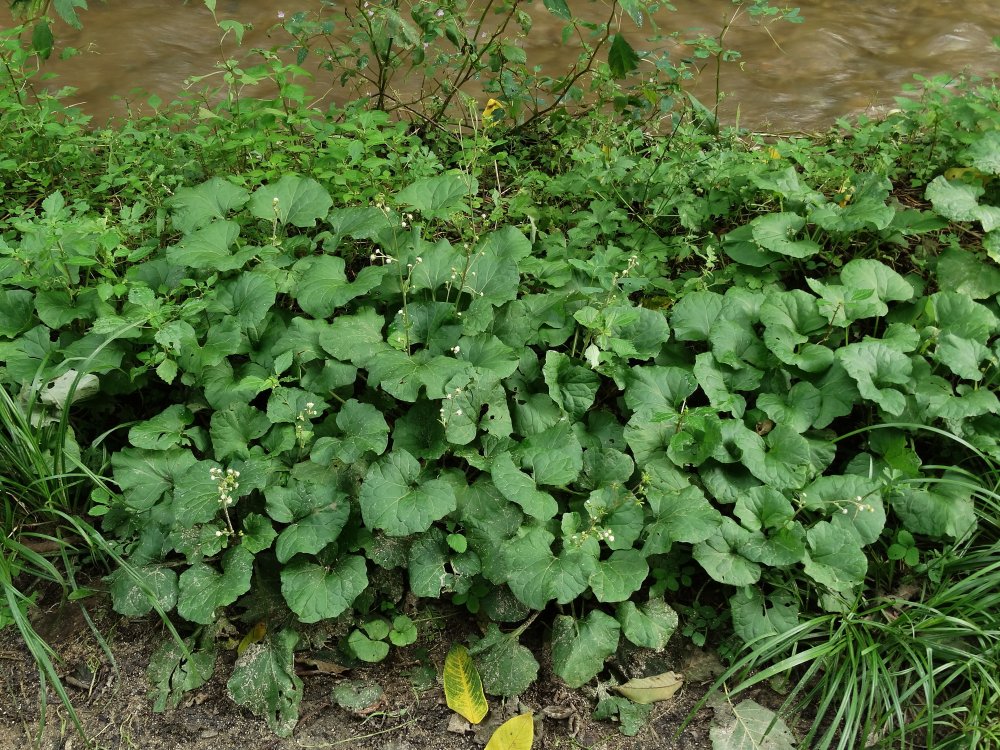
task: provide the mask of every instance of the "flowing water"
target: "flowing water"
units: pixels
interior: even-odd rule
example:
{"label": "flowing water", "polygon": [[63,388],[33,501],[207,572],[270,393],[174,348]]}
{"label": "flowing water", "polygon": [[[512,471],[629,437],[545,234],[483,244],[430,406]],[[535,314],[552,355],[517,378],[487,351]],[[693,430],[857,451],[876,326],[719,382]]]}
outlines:
{"label": "flowing water", "polygon": [[[826,128],[839,116],[890,107],[894,97],[915,73],[926,76],[966,71],[985,76],[1000,71],[1000,51],[990,41],[1000,34],[1000,2],[996,0],[901,0],[877,3],[860,0],[800,0],[803,23],[754,24],[744,11],[730,24],[735,7],[729,0],[673,0],[678,11],[661,13],[657,18],[664,30],[681,32],[683,39],[703,33],[713,37],[727,24],[726,46],[742,51],[742,62],[722,64],[721,86],[729,95],[721,111],[724,121],[758,129],[809,130]],[[70,100],[101,121],[131,106],[141,108],[145,97],[134,93],[139,88],[170,101],[189,76],[211,73],[221,56],[218,30],[201,2],[174,0],[90,0],[90,10],[81,13],[84,29],[58,28],[57,44],[78,48],[81,54],[69,60],[50,60],[45,69],[59,74],[58,83],[77,88]],[[218,0],[218,16],[254,24],[245,44],[267,47],[288,41],[280,32],[268,33],[282,13],[318,7],[317,0]],[[536,1],[529,6],[535,24],[525,43],[529,62],[554,73],[572,56],[558,44],[562,23]],[[715,64],[705,70],[695,92],[710,103],[715,99]],[[571,7],[582,12],[607,10],[602,3],[568,0]],[[638,49],[642,34],[626,19],[621,29]],[[0,10],[0,27],[11,22]],[[345,99],[334,90],[332,100]]]}

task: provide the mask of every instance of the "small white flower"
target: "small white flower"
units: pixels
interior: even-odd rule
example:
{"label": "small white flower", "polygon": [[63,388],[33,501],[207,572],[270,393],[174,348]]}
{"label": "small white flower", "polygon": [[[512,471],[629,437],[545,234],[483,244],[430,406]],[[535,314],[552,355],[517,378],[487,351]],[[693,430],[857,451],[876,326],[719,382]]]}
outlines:
{"label": "small white flower", "polygon": [[277,18],[282,21],[285,17],[285,13],[284,11],[280,11],[277,14]]}
{"label": "small white flower", "polygon": [[460,352],[460,347],[457,345],[451,349],[452,353],[457,354]]}
{"label": "small white flower", "polygon": [[455,412],[456,417],[457,416],[461,416],[462,415],[462,411],[461,409],[457,409]]}

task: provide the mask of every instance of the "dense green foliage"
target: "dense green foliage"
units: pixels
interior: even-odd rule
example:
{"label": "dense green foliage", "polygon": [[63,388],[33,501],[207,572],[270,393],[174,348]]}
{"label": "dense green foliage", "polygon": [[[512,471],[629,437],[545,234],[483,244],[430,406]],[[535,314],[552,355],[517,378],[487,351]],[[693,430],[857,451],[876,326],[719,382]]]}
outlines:
{"label": "dense green foliage", "polygon": [[[31,101],[17,85],[0,94],[0,382],[34,423],[59,420],[58,447],[99,472],[105,450],[112,470],[88,500],[126,562],[106,580],[115,609],[127,616],[172,610],[191,636],[165,645],[151,667],[162,709],[211,675],[220,613],[259,633],[236,661],[229,692],[283,734],[294,728],[302,687],[290,657],[298,643],[338,639],[346,657],[375,662],[416,637],[413,622],[396,610],[404,595],[449,600],[489,620],[485,636],[470,646],[488,693],[516,696],[534,680],[539,663],[518,640],[534,613],[557,603],[551,646],[555,673],[574,688],[593,679],[622,644],[662,650],[679,622],[671,602],[693,608],[726,603],[739,641],[770,644],[761,658],[782,658],[781,645],[880,617],[902,589],[928,590],[928,603],[904,615],[929,629],[925,616],[982,594],[961,590],[966,551],[996,556],[1000,405],[995,393],[999,357],[1000,95],[990,86],[923,80],[923,89],[882,122],[846,123],[822,138],[762,142],[746,134],[716,134],[682,114],[664,138],[610,116],[551,117],[518,134],[497,124],[461,138],[415,128],[360,106],[317,112],[288,99],[182,103],[151,117],[96,131],[54,97]],[[997,710],[995,691],[973,712],[884,711],[843,732],[889,733],[912,724],[960,733]],[[986,663],[1000,654],[996,608],[976,608],[977,650]],[[937,697],[995,677],[985,670],[958,672]],[[24,69],[28,54],[10,37],[4,48],[9,71]]]}

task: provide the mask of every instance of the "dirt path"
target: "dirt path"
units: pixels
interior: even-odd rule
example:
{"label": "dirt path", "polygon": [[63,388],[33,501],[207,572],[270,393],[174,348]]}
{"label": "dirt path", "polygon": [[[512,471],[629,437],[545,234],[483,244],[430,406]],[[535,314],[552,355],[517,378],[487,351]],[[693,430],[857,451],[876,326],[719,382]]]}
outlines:
{"label": "dirt path", "polygon": [[[686,686],[672,702],[656,704],[647,725],[634,737],[622,736],[613,722],[592,720],[593,701],[582,691],[568,692],[543,664],[539,681],[518,701],[506,704],[492,698],[485,731],[457,733],[438,681],[431,674],[422,686],[405,675],[414,662],[411,649],[420,647],[427,663],[441,665],[454,632],[445,640],[394,650],[383,663],[337,675],[321,674],[306,677],[300,719],[292,738],[277,739],[263,721],[233,703],[225,692],[235,653],[222,650],[212,679],[174,710],[154,714],[145,672],[151,652],[163,641],[163,628],[157,619],[126,620],[99,606],[90,614],[114,656],[115,668],[90,631],[78,606],[67,605],[47,610],[35,617],[35,626],[63,660],[59,666],[85,728],[99,750],[286,750],[306,748],[348,748],[355,750],[482,750],[494,726],[507,715],[530,709],[539,717],[542,707],[558,705],[565,718],[537,718],[535,749],[648,750],[702,750],[710,748],[707,723],[713,712],[704,708],[697,721],[678,738],[675,733],[702,690]],[[39,737],[40,708],[37,671],[14,628],[6,629],[0,643],[0,749],[81,750],[86,746],[73,730],[67,714],[50,689],[44,729]],[[384,692],[380,703],[356,714],[339,707],[332,698],[332,689],[349,679],[377,685]],[[648,669],[671,660],[671,655],[660,655],[661,662],[645,664]]]}

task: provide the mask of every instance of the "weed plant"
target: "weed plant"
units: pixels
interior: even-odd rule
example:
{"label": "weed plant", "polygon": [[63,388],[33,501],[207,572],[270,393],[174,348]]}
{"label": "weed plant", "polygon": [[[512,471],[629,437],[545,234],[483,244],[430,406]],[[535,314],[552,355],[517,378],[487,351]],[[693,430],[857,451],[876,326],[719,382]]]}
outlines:
{"label": "weed plant", "polygon": [[[417,126],[360,103],[322,111],[309,107],[295,68],[275,52],[251,71],[223,62],[223,88],[161,107],[152,116],[94,130],[55,96],[31,97],[30,52],[10,33],[0,50],[13,86],[0,92],[5,186],[0,223],[0,402],[14,474],[4,482],[7,615],[24,633],[32,577],[72,584],[66,568],[39,554],[22,531],[41,520],[47,540],[105,553],[116,564],[105,582],[114,608],[127,616],[172,612],[184,631],[151,662],[157,709],[173,706],[214,672],[223,611],[245,637],[228,685],[231,696],[287,735],[296,725],[302,685],[292,666],[295,647],[332,637],[349,663],[378,661],[417,636],[398,608],[404,594],[451,600],[489,620],[485,636],[469,645],[489,693],[516,696],[536,678],[539,662],[519,639],[543,611],[551,627],[553,671],[574,688],[598,677],[622,644],[662,650],[685,614],[726,600],[734,634],[748,649],[733,665],[734,690],[791,672],[797,681],[787,706],[815,716],[806,743],[946,746],[960,732],[989,748],[996,737],[996,464],[1000,461],[998,212],[999,94],[991,84],[934,79],[885,121],[845,123],[821,138],[770,140],[716,128],[693,104],[666,114],[663,132],[638,125],[627,108],[599,108],[583,116],[528,104],[541,82],[515,77],[503,117],[468,105],[462,131],[437,122],[450,91],[428,91]],[[387,45],[395,5],[352,20],[367,45],[334,49],[323,18],[290,18],[288,27],[304,55],[322,50],[379,89],[382,107],[412,114],[418,104],[393,98],[391,79],[428,45],[448,42],[448,14],[429,16],[412,43]],[[491,64],[481,57],[438,60],[454,82]],[[594,77],[603,91],[631,69],[621,41],[618,62]],[[275,100],[248,99],[242,87],[268,77],[280,86]],[[78,403],[50,395],[68,380],[96,394]],[[496,36],[499,81],[521,64]],[[620,34],[597,23],[592,52]],[[47,680],[57,676],[49,653],[34,642]],[[110,452],[110,470],[85,458],[97,446]],[[679,629],[706,638],[711,627],[692,618]],[[555,102],[572,82],[543,82]],[[80,520],[84,504],[102,532]]]}

